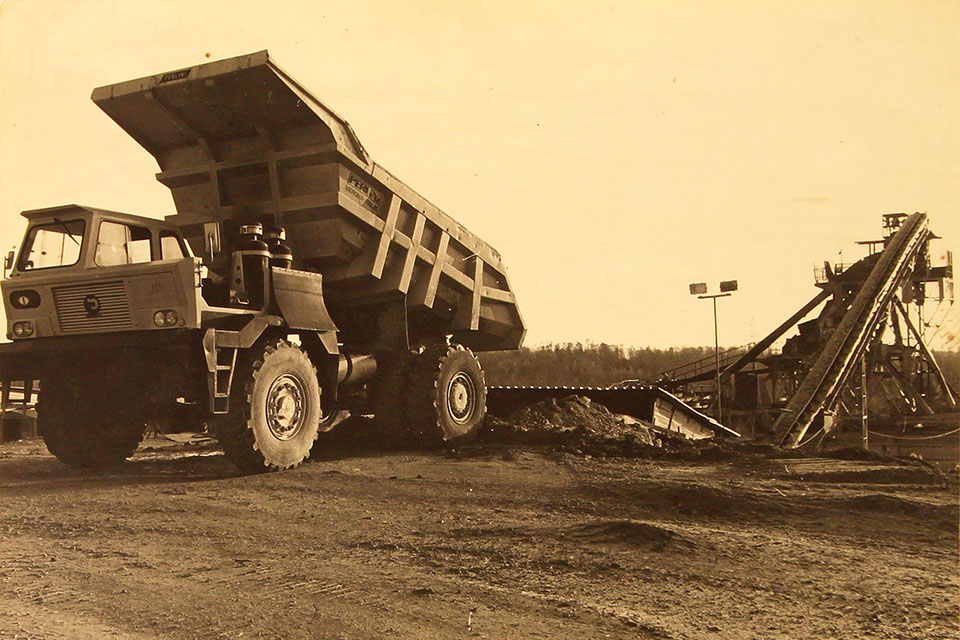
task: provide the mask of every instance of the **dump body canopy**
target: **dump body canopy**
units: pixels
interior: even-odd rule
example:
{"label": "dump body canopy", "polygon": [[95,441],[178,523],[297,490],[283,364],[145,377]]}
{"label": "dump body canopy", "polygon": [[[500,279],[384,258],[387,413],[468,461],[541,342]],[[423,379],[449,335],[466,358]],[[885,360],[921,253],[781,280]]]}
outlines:
{"label": "dump body canopy", "polygon": [[524,325],[498,252],[371,160],[350,125],[287,75],[262,52],[98,88],[91,95],[95,103],[156,158],[162,171],[156,178],[171,189],[178,214],[167,219],[180,227],[197,254],[203,253],[203,222],[220,221],[225,252],[213,267],[222,267],[235,244],[239,225],[255,221],[285,227],[297,268],[323,273],[325,296],[347,342],[377,344],[420,341],[448,334],[478,350],[518,348],[525,333]]}

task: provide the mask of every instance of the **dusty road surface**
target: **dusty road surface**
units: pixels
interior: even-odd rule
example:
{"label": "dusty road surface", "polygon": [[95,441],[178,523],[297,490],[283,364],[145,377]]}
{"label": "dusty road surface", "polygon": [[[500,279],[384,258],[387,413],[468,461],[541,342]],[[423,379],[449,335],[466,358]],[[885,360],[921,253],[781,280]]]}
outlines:
{"label": "dusty road surface", "polygon": [[75,471],[50,458],[38,440],[0,445],[0,639],[270,639],[627,638],[958,638],[958,543],[956,487],[912,467],[867,462],[746,457],[709,462],[608,458],[523,446],[486,446],[453,453],[377,452],[369,448],[340,448],[294,471],[242,477],[212,448],[150,439],[122,469]]}

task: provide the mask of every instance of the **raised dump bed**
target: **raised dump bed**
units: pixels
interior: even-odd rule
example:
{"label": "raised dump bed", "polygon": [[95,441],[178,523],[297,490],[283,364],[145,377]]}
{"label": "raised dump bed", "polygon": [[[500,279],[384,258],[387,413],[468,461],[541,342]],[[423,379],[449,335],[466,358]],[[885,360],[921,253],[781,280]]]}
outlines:
{"label": "raised dump bed", "polygon": [[204,222],[220,222],[224,250],[213,268],[225,272],[230,251],[236,247],[239,225],[257,221],[286,228],[295,268],[322,273],[325,300],[346,341],[361,347],[390,340],[414,343],[447,334],[477,350],[514,349],[522,343],[525,328],[498,252],[370,159],[350,125],[276,66],[266,51],[99,88],[91,95],[95,103],[155,157],[162,171],[156,178],[171,189],[178,214],[167,219],[180,227],[198,255],[205,250]]}

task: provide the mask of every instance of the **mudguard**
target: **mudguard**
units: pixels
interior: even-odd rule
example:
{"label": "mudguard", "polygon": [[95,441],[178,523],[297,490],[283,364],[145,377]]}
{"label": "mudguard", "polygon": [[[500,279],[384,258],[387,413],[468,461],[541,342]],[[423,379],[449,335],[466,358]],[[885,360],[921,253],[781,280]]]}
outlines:
{"label": "mudguard", "polygon": [[318,331],[336,331],[337,327],[327,311],[323,298],[321,274],[277,267],[272,267],[274,297],[281,314],[289,326],[294,329]]}

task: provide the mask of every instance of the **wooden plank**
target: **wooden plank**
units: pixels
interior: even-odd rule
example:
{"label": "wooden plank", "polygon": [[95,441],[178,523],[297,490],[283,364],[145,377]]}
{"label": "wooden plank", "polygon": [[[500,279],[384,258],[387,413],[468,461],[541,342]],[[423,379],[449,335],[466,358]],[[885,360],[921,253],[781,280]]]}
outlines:
{"label": "wooden plank", "polygon": [[417,257],[427,263],[433,265],[436,259],[436,254],[431,251],[426,247],[421,244],[416,247]]}
{"label": "wooden plank", "polygon": [[406,255],[399,285],[399,290],[404,293],[408,293],[418,250],[421,244],[426,221],[425,215],[418,214],[415,222],[415,226],[411,242]]}
{"label": "wooden plank", "polygon": [[483,276],[484,262],[479,256],[475,256],[474,261],[474,279],[470,321],[470,330],[475,331],[479,329],[479,323],[481,307],[482,280]]}
{"label": "wooden plank", "polygon": [[381,279],[387,256],[394,234],[402,200],[395,194],[391,194],[391,198],[387,215],[374,259],[371,272],[374,278]]}
{"label": "wooden plank", "polygon": [[[442,231],[439,240],[439,246],[433,260],[430,275],[424,283],[417,283],[417,290],[409,301],[414,305],[422,305],[432,309],[435,299],[439,280],[446,260],[449,241],[449,234]],[[420,249],[430,252],[421,246]]]}
{"label": "wooden plank", "polygon": [[483,286],[481,295],[485,299],[509,303],[515,303],[515,297],[512,292],[494,288],[487,286]]}
{"label": "wooden plank", "polygon": [[413,245],[410,238],[405,235],[399,230],[395,229],[393,233],[392,241],[406,251],[409,251]]}
{"label": "wooden plank", "polygon": [[466,291],[471,291],[473,286],[474,281],[471,277],[459,270],[451,263],[444,261],[442,268],[443,273]]}

